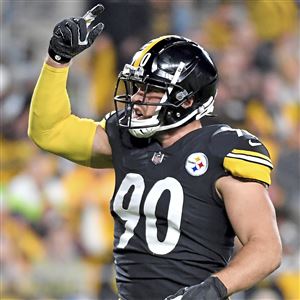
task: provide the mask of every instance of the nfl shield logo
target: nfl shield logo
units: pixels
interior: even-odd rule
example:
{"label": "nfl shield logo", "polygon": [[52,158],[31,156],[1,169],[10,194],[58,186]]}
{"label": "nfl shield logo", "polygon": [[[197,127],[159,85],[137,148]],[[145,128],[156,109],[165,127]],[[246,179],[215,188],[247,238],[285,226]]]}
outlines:
{"label": "nfl shield logo", "polygon": [[194,153],[190,155],[189,156],[186,161],[185,167],[189,174],[193,176],[198,176],[202,175],[207,171],[208,167],[208,160],[207,156],[203,153],[199,153]]}
{"label": "nfl shield logo", "polygon": [[150,160],[156,165],[162,163],[164,156],[164,154],[160,152],[155,152],[153,155],[152,159]]}

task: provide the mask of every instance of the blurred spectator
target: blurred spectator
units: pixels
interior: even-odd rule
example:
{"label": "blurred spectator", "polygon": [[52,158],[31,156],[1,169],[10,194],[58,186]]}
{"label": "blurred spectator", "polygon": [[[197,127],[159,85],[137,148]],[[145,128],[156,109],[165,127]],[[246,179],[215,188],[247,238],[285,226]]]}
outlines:
{"label": "blurred spectator", "polygon": [[0,256],[1,272],[0,281],[1,279],[0,292],[1,296],[7,299],[32,297],[32,283],[30,279],[30,274],[32,265],[40,260],[44,257],[45,253],[43,245],[39,237],[32,229],[26,220],[26,219],[16,215],[12,215],[8,209],[2,203],[0,212],[1,222],[0,238],[1,246]]}
{"label": "blurred spectator", "polygon": [[4,200],[11,212],[20,214],[30,222],[37,226],[42,218],[44,213],[49,205],[54,205],[58,208],[63,206],[64,192],[60,181],[55,177],[56,173],[56,159],[54,156],[50,156],[43,154],[34,155],[34,158],[30,160],[27,166],[23,171],[13,178],[7,186],[7,196]]}
{"label": "blurred spectator", "polygon": [[276,179],[281,188],[283,189],[285,198],[285,205],[284,207],[286,215],[294,222],[300,226],[300,211],[299,207],[300,203],[300,188],[299,184],[300,174],[300,169],[299,165],[300,159],[300,139],[299,135],[300,129],[300,121],[298,125],[290,130],[289,134],[286,137],[284,147],[284,151],[281,151],[280,153],[276,170]]}
{"label": "blurred spectator", "polygon": [[58,299],[86,299],[95,297],[89,284],[88,268],[80,258],[78,250],[76,247],[76,240],[72,235],[67,223],[58,217],[59,218],[54,218],[52,223],[48,224],[47,233],[44,239],[46,254],[43,260],[33,264],[32,273],[32,281],[34,285],[34,292],[36,297],[44,297]]}
{"label": "blurred spectator", "polygon": [[78,166],[63,177],[63,182],[67,192],[68,210],[66,213],[69,223],[73,225],[73,230],[76,234],[78,238],[78,242],[82,250],[82,254],[91,269],[94,270],[96,280],[91,282],[100,299],[114,300],[116,298],[114,282],[114,275],[112,263],[113,231],[113,221],[110,212],[109,202],[112,196],[114,185],[114,174],[113,170],[93,170]]}
{"label": "blurred spectator", "polygon": [[25,90],[20,90],[21,86],[17,88],[13,83],[13,77],[8,67],[2,64],[1,63],[0,68],[1,87],[0,90],[0,133],[1,155],[1,184],[8,182],[10,179],[24,168],[27,162],[34,154],[36,150],[32,143],[28,140],[27,135],[28,114],[32,91],[27,89],[29,87],[25,85]]}
{"label": "blurred spectator", "polygon": [[246,1],[250,17],[253,21],[253,24],[260,38],[267,40],[272,40],[279,37],[283,34],[285,34],[288,32],[295,31],[297,27],[297,5],[296,1],[291,0],[279,1],[272,1],[264,0],[256,1],[248,0]]}

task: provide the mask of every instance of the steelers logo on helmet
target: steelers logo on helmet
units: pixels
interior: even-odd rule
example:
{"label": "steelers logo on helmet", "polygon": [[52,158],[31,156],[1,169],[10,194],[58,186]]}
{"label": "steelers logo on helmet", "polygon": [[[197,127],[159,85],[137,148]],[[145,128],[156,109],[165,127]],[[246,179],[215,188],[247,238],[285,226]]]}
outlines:
{"label": "steelers logo on helmet", "polygon": [[186,161],[185,167],[188,173],[193,176],[200,176],[204,174],[207,170],[209,165],[207,156],[203,153],[199,152],[197,153],[193,153],[190,155],[189,156]]}

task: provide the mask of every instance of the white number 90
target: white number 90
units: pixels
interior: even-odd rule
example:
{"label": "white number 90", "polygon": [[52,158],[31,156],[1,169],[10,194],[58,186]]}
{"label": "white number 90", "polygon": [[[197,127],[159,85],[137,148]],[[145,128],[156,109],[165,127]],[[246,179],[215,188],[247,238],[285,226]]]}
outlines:
{"label": "white number 90", "polygon": [[[145,234],[148,247],[154,254],[165,255],[173,250],[177,244],[180,237],[180,229],[184,196],[181,184],[175,178],[167,177],[156,182],[149,192],[145,200],[144,207],[144,212],[146,219]],[[113,209],[122,220],[126,221],[124,233],[120,237],[120,238],[117,248],[125,248],[134,234],[134,230],[138,223],[140,218],[140,206],[142,197],[145,187],[145,183],[143,178],[141,175],[129,172],[123,180],[115,197],[113,205]],[[157,204],[162,194],[167,189],[170,193],[170,200],[167,218],[168,224],[168,228],[164,241],[159,241],[157,237],[157,228],[156,224],[157,220],[155,214]],[[123,208],[124,197],[128,192],[131,187],[134,187],[127,210]]]}

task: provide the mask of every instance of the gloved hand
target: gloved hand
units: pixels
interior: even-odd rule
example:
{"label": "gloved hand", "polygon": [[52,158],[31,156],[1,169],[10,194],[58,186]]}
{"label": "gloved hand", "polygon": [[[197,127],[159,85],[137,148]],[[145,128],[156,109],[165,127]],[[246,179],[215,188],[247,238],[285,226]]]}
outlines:
{"label": "gloved hand", "polygon": [[186,287],[179,290],[173,295],[168,296],[165,300],[223,300],[227,299],[227,289],[223,283],[216,277],[211,276],[201,283],[190,287]]}
{"label": "gloved hand", "polygon": [[102,13],[104,9],[103,5],[99,4],[93,8],[86,13],[83,17],[77,18],[72,18],[66,19],[62,21],[56,25],[53,31],[53,35],[50,41],[48,52],[50,57],[54,60],[59,63],[65,63],[69,62],[72,58],[91,46],[95,40],[97,36],[101,33],[104,27],[103,23],[99,22],[92,27],[90,26],[97,16],[98,16]]}

